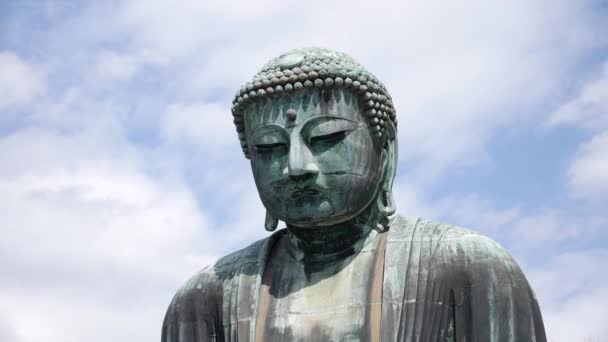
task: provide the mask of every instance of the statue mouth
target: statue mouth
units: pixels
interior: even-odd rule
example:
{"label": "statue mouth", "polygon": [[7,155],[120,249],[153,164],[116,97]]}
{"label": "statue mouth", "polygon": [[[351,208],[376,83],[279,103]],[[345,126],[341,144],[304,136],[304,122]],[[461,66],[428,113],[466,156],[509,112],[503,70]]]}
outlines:
{"label": "statue mouth", "polygon": [[332,193],[329,187],[319,183],[319,179],[314,179],[298,180],[290,178],[285,178],[271,182],[272,190],[267,193],[271,195],[267,199],[273,209],[281,220],[297,226],[310,226],[311,223],[324,221],[325,219],[334,215],[335,209],[331,203],[331,198],[327,197]]}
{"label": "statue mouth", "polygon": [[327,191],[326,187],[313,181],[299,182],[295,182],[292,180],[287,179],[274,182],[274,187],[277,192],[283,194],[285,199],[299,199],[317,197],[321,196],[323,193]]}
{"label": "statue mouth", "polygon": [[306,188],[297,188],[292,190],[288,192],[290,197],[294,199],[299,199],[307,197],[315,197],[321,194],[321,191],[318,190],[313,188],[309,188],[305,187]]}

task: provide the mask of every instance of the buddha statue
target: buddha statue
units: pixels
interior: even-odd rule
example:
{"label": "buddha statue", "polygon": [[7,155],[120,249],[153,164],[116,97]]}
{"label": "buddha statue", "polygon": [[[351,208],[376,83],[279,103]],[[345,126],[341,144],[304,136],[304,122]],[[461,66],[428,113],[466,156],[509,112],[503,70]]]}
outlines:
{"label": "buddha statue", "polygon": [[[256,186],[266,211],[265,229],[273,233],[266,238],[220,259],[191,278],[176,293],[167,311],[162,328],[162,342],[245,341],[518,341],[546,341],[541,315],[536,298],[520,268],[509,254],[493,240],[466,229],[423,219],[396,215],[392,189],[397,163],[397,118],[392,99],[384,85],[349,55],[328,49],[305,48],[292,50],[270,61],[235,96],[232,113],[244,155],[250,160]],[[279,220],[287,225],[276,231]]]}

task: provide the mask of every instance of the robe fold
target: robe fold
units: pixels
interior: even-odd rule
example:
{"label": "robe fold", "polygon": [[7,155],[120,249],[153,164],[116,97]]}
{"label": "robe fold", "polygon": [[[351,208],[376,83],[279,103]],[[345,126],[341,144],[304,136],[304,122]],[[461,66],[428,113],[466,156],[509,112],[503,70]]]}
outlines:
{"label": "robe fold", "polygon": [[[540,312],[536,298],[520,268],[509,254],[494,241],[484,236],[462,228],[420,219],[410,219],[398,216],[391,223],[384,242],[384,258],[383,267],[381,316],[379,338],[382,342],[447,341],[467,342],[528,341],[545,342],[546,338]],[[268,237],[221,259],[214,265],[204,269],[189,280],[179,289],[168,308],[162,327],[162,342],[254,342],[260,286],[267,259],[275,244],[287,231],[281,230]],[[303,335],[293,341],[313,341]],[[348,340],[369,340],[350,335]]]}

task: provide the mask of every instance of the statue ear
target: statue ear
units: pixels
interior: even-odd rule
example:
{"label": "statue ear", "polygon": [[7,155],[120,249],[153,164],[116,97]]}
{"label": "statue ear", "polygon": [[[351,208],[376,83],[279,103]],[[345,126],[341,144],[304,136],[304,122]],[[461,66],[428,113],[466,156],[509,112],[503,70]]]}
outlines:
{"label": "statue ear", "polygon": [[383,158],[383,177],[380,190],[376,200],[378,208],[383,215],[389,216],[395,213],[396,209],[395,203],[394,203],[392,190],[394,178],[395,178],[398,159],[396,128],[392,122],[388,121],[385,126],[383,146],[382,150]]}

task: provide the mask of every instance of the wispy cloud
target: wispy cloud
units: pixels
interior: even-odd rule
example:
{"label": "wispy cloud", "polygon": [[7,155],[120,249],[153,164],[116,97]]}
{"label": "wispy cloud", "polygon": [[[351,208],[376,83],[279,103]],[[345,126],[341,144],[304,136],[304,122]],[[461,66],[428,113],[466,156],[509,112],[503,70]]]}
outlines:
{"label": "wispy cloud", "polygon": [[548,124],[553,125],[560,125],[560,124],[577,126],[592,130],[600,130],[608,127],[608,61],[606,61],[601,69],[598,71],[599,77],[594,77],[588,83],[584,84],[576,97],[563,104],[549,117]]}
{"label": "wispy cloud", "polygon": [[0,95],[0,109],[14,105],[26,104],[30,102],[44,91],[45,86],[44,79],[44,71],[39,67],[31,64],[24,60],[15,53],[10,51],[0,51]]}
{"label": "wispy cloud", "polygon": [[598,71],[599,76],[593,78],[583,85],[576,96],[559,107],[549,118],[547,122],[551,126],[564,125],[573,126],[594,132],[593,136],[587,142],[581,143],[573,159],[567,172],[568,180],[575,195],[592,200],[597,198],[601,200],[608,198],[608,149],[608,60]]}
{"label": "wispy cloud", "polygon": [[608,198],[608,130],[595,136],[588,142],[581,145],[568,171],[570,183],[577,195],[589,198]]}

